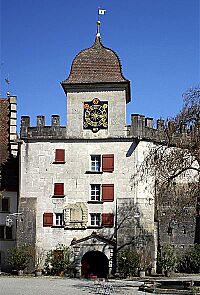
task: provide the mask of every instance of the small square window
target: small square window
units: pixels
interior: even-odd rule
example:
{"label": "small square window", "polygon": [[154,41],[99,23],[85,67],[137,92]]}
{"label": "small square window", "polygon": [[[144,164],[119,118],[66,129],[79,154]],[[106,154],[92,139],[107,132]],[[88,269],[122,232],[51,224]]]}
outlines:
{"label": "small square window", "polygon": [[92,213],[90,214],[91,220],[91,226],[100,226],[100,214],[98,213]]}
{"label": "small square window", "polygon": [[101,156],[99,155],[91,155],[91,171],[98,172],[100,172],[101,166]]}
{"label": "small square window", "polygon": [[94,201],[100,201],[100,184],[91,184],[91,200]]}
{"label": "small square window", "polygon": [[62,226],[63,224],[63,213],[58,213],[54,214],[56,215],[56,226]]}

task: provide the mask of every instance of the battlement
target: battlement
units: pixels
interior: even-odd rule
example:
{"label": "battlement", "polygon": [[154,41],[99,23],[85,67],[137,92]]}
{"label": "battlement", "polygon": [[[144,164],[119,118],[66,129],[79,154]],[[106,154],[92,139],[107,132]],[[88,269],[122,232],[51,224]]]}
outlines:
{"label": "battlement", "polygon": [[181,126],[177,126],[172,122],[166,122],[162,119],[158,119],[156,122],[156,126],[154,126],[153,118],[149,118],[139,114],[132,114],[131,117],[131,125],[129,125],[128,130],[128,136],[135,138],[137,138],[140,140],[145,140],[157,142],[162,143],[160,142],[165,142],[167,139],[167,134],[166,129],[167,127],[168,131],[173,133],[173,140],[175,141],[186,136],[191,133],[192,129],[187,129],[187,125],[183,124]]}
{"label": "battlement", "polygon": [[[143,140],[152,141],[160,143],[163,143],[167,141],[167,135],[166,128],[169,133],[171,129],[173,135],[173,139],[174,143],[176,142],[185,136],[190,136],[192,129],[188,130],[185,124],[183,124],[177,128],[173,122],[166,123],[163,119],[158,119],[155,125],[153,118],[145,117],[144,115],[136,114],[131,114],[131,125],[126,126],[126,133],[123,138],[135,138],[139,140]],[[65,139],[69,138],[67,135],[67,126],[60,126],[60,115],[52,115],[51,120],[51,126],[45,126],[45,116],[41,115],[37,115],[37,126],[33,127],[30,126],[30,116],[21,116],[21,127],[20,134],[22,140],[26,138],[31,139]]]}
{"label": "battlement", "polygon": [[37,126],[35,127],[31,127],[30,124],[30,117],[28,116],[22,116],[21,119],[21,124],[20,135],[21,139],[28,138],[32,138],[39,139],[37,138],[48,139],[54,138],[58,139],[62,139],[66,138],[66,127],[60,126],[60,116],[58,115],[52,115],[51,120],[51,126],[46,126],[45,123],[45,116],[41,115],[40,115],[38,116],[37,117]]}

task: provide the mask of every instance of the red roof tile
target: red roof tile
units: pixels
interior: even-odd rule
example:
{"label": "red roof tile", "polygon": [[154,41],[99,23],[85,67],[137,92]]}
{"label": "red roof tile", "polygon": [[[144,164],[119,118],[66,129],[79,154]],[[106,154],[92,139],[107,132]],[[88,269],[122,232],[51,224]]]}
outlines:
{"label": "red roof tile", "polygon": [[68,78],[62,82],[63,84],[84,83],[112,82],[126,82],[127,80],[123,77],[120,61],[117,55],[114,51],[103,46],[99,37],[96,37],[94,44],[89,48],[82,51],[76,56],[72,64],[71,70],[70,74]]}

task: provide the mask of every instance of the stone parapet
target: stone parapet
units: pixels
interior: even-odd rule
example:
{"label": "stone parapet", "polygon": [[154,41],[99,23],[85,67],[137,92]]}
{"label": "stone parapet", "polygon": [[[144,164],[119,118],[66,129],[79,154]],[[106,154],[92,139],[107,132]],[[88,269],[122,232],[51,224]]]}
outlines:
{"label": "stone parapet", "polygon": [[37,116],[37,126],[33,127],[30,126],[30,117],[28,116],[22,116],[21,119],[21,124],[20,135],[21,139],[31,138],[32,139],[52,139],[50,138],[58,139],[62,139],[66,138],[66,127],[60,126],[60,116],[56,115],[52,115],[52,125],[50,126],[46,126],[45,123],[45,116]]}
{"label": "stone parapet", "polygon": [[131,125],[129,125],[127,129],[128,137],[132,137],[141,140],[154,141],[152,142],[164,143],[168,141],[170,135],[172,138],[172,144],[175,143],[181,139],[185,137],[189,137],[192,133],[193,129],[187,129],[187,125],[186,127],[185,124],[178,126],[173,122],[166,122],[162,119],[158,119],[156,122],[156,126],[154,126],[153,122],[153,118],[147,118],[146,119],[144,115],[136,114],[132,114],[131,117]]}
{"label": "stone parapet", "polygon": [[164,125],[164,121],[162,120],[157,120],[157,123],[155,128],[154,125],[153,118],[147,118],[146,119],[144,115],[136,114],[132,114],[131,117],[131,126],[130,124],[128,130],[129,128],[128,136],[136,138],[140,140],[144,139],[147,140],[159,142],[165,140]]}
{"label": "stone parapet", "polygon": [[[191,135],[193,130],[188,128],[183,124],[177,127],[174,122],[166,122],[162,119],[158,119],[155,125],[153,118],[146,117],[140,114],[131,114],[131,124],[124,127],[124,134],[121,136],[110,136],[113,138],[134,138],[140,140],[144,140],[151,141],[159,143],[166,143],[169,139],[169,134],[173,135],[172,138],[172,144],[177,142],[185,137],[189,138]],[[52,115],[51,122],[51,126],[45,126],[45,116],[39,115],[37,118],[37,126],[30,126],[30,116],[22,116],[21,120],[20,139],[25,139],[81,139],[86,137],[80,134],[77,135],[72,132],[68,134],[68,126],[60,126],[60,115]],[[110,138],[105,136],[105,140],[106,139]],[[15,126],[12,127],[16,128]]]}

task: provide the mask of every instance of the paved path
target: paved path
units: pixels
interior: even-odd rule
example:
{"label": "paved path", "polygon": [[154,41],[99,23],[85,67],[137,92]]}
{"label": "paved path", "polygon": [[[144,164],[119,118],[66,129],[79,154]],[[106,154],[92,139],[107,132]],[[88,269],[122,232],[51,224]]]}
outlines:
{"label": "paved path", "polygon": [[[40,277],[42,278],[34,277],[10,277],[0,276],[0,295],[58,295],[82,295],[80,294],[90,295],[95,294],[94,283],[93,281],[74,279],[51,277]],[[141,295],[145,293],[138,291],[138,284],[142,284],[137,282],[115,281],[110,281],[109,284],[112,284],[114,288],[114,293],[110,294],[117,295]]]}
{"label": "paved path", "polygon": [[[5,276],[1,275],[0,278],[0,295],[64,295],[90,295],[95,294],[94,282],[89,280],[71,279],[67,278],[51,277],[21,277]],[[111,295],[144,295],[144,292],[138,291],[138,287],[143,283],[143,280],[134,280],[130,281],[124,280],[109,280],[108,284],[112,284],[114,288],[114,293],[111,293]],[[191,275],[187,276],[178,277],[170,278],[150,278],[157,281],[163,280],[176,281],[193,280],[200,281],[200,276],[196,275]]]}

